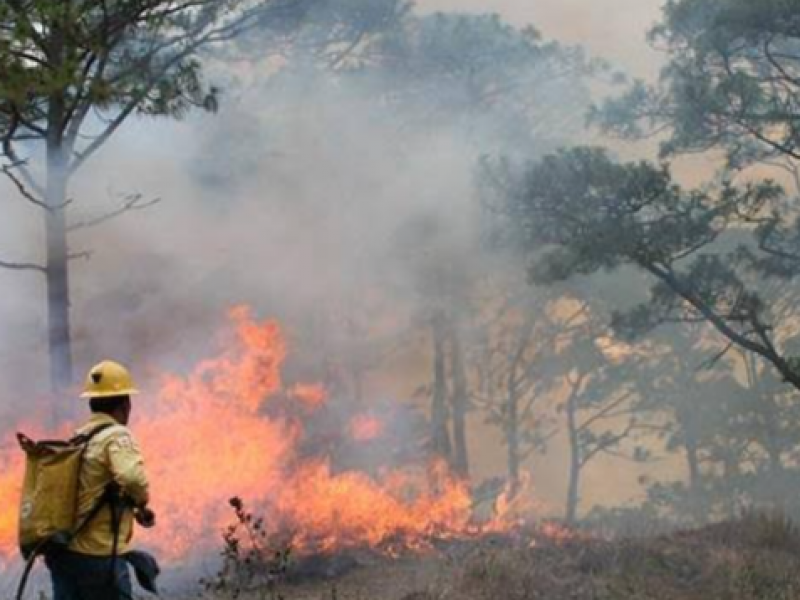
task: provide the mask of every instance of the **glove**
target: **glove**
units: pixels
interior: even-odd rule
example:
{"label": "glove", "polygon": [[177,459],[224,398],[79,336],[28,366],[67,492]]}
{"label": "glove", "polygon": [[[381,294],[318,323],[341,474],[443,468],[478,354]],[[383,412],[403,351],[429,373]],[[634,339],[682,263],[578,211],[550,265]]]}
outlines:
{"label": "glove", "polygon": [[136,509],[134,513],[134,517],[136,521],[141,527],[146,528],[152,528],[156,523],[156,516],[154,512],[150,509],[146,507],[141,507]]}

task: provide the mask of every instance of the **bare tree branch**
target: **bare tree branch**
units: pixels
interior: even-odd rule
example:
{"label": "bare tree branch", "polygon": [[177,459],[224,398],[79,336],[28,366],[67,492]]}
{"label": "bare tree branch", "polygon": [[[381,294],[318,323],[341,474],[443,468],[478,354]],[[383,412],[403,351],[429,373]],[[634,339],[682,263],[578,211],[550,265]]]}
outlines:
{"label": "bare tree branch", "polygon": [[785,358],[778,353],[770,340],[765,328],[759,328],[755,322],[753,324],[761,339],[762,344],[744,335],[732,327],[723,315],[719,314],[698,295],[695,290],[688,286],[668,268],[653,264],[639,263],[643,268],[664,282],[676,293],[703,315],[713,327],[730,340],[749,351],[761,356],[774,365],[785,380],[792,383],[795,387],[800,388],[800,374],[795,372]]}
{"label": "bare tree branch", "polygon": [[[6,133],[3,137],[2,142],[2,150],[5,155],[20,172],[24,181],[36,194],[43,195],[43,188],[33,177],[26,167],[26,162],[19,158],[14,148],[14,142],[17,138],[16,133],[20,124],[19,112],[14,109],[9,116],[10,120]],[[33,137],[40,136],[37,132]]]}
{"label": "bare tree branch", "polygon": [[[76,151],[74,160],[70,168],[70,173],[74,173],[105,144],[142,103],[172,68],[204,46],[229,40],[246,30],[257,22],[258,17],[257,13],[248,13],[233,22],[224,24],[208,32],[194,31],[167,41],[155,48],[149,55],[154,56],[172,47],[176,48],[185,43],[186,44],[159,69],[152,73],[147,83],[142,86],[139,91],[131,96],[118,113],[109,123],[107,127],[82,151]],[[286,5],[273,7],[273,12],[292,5],[288,2]]]}
{"label": "bare tree branch", "polygon": [[618,398],[611,402],[606,406],[590,417],[576,429],[579,431],[585,431],[591,428],[592,425],[601,420],[607,420],[611,413],[634,395],[634,391],[627,391]]}
{"label": "bare tree branch", "polygon": [[68,261],[83,260],[90,260],[93,256],[93,251],[83,251],[75,253],[70,253],[67,258]]}
{"label": "bare tree branch", "polygon": [[730,341],[722,350],[700,364],[696,367],[696,371],[711,370],[718,362],[724,358],[735,345],[735,341]]}
{"label": "bare tree branch", "polygon": [[605,440],[601,440],[597,445],[587,452],[581,457],[580,464],[582,469],[596,456],[602,453],[606,453],[615,446],[629,437],[631,433],[635,430],[637,426],[636,422],[632,420],[620,433],[612,436]]}
{"label": "bare tree branch", "polygon": [[11,165],[3,165],[0,169],[11,181],[15,186],[22,197],[34,205],[47,211],[52,211],[53,209],[47,205],[47,203],[39,198],[27,188],[25,184],[13,171],[19,165],[13,164]]}
{"label": "bare tree branch", "polygon": [[22,263],[0,260],[0,268],[19,271],[35,271],[44,274],[48,271],[43,265],[32,263]]}
{"label": "bare tree branch", "polygon": [[103,215],[90,219],[78,222],[71,225],[67,228],[68,232],[94,227],[105,223],[130,212],[144,210],[153,206],[161,202],[162,198],[159,197],[147,200],[140,194],[132,194],[127,196],[124,203],[118,209]]}

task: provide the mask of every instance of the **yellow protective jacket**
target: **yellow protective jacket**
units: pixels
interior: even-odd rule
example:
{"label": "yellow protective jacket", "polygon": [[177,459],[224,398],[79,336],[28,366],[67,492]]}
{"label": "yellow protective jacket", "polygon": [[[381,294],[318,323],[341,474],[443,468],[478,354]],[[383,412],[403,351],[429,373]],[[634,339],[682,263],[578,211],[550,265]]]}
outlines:
{"label": "yellow protective jacket", "polygon": [[[111,425],[92,438],[87,447],[79,479],[79,487],[77,523],[83,523],[104,493],[107,485],[113,481],[117,483],[125,496],[137,506],[144,506],[148,501],[148,483],[140,451],[128,428],[119,424],[110,416],[96,412],[76,434],[85,434],[103,425]],[[113,533],[110,507],[106,505],[101,510],[74,539],[69,548],[75,552],[96,556],[110,556],[113,552]],[[129,507],[122,511],[118,548],[120,554],[128,551],[133,532],[133,513]]]}

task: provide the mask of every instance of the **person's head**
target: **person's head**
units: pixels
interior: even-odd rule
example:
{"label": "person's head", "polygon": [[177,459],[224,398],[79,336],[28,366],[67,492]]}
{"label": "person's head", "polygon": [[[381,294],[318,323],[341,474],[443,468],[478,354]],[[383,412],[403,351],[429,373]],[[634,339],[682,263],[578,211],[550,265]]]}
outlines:
{"label": "person's head", "polygon": [[109,415],[122,424],[127,424],[130,418],[131,406],[131,397],[138,392],[127,369],[120,364],[112,361],[103,361],[92,368],[87,376],[83,392],[81,397],[89,400],[92,413],[101,413]]}
{"label": "person's head", "polygon": [[132,407],[130,396],[125,395],[107,397],[90,399],[90,408],[92,413],[100,413],[109,415],[122,425],[127,425],[129,421]]}

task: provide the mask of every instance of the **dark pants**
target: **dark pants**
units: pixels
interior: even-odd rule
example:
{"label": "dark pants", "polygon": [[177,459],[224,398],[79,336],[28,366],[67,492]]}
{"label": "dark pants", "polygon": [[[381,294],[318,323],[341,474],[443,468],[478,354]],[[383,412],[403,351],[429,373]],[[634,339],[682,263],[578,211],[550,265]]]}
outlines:
{"label": "dark pants", "polygon": [[54,600],[130,600],[132,596],[132,588],[128,565],[124,557],[118,557],[112,566],[112,557],[96,557],[65,551],[48,555],[45,562],[50,571],[52,580]]}

